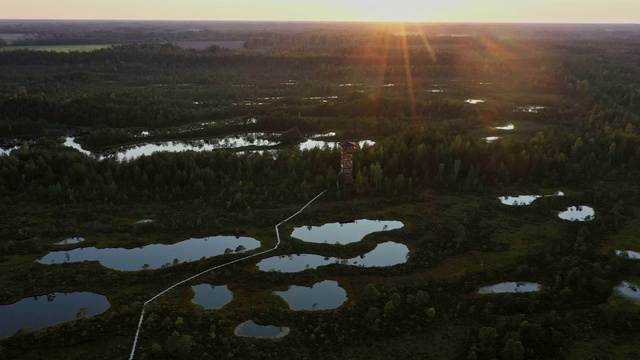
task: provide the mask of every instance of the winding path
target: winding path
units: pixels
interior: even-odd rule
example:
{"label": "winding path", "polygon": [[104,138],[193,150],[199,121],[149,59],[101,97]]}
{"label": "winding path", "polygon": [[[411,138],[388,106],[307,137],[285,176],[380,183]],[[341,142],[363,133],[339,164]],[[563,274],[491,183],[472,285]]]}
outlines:
{"label": "winding path", "polygon": [[129,360],[133,360],[135,356],[135,353],[144,316],[145,312],[145,307],[150,303],[176,287],[212,271],[229,265],[243,261],[247,259],[263,255],[277,249],[281,242],[278,227],[282,224],[290,220],[299,214],[318,198],[328,191],[328,189],[322,192],[312,199],[299,210],[288,218],[275,225],[275,229],[277,238],[277,242],[273,248],[237,259],[208,269],[181,281],[171,286],[144,302],[134,340]]}

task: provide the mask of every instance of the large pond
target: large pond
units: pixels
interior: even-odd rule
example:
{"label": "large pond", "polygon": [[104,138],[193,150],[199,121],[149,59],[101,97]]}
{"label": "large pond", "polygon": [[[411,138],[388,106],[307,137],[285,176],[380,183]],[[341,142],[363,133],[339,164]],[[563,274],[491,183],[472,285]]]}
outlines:
{"label": "large pond", "polygon": [[361,219],[352,222],[342,223],[329,223],[318,227],[314,226],[310,226],[296,227],[292,233],[291,236],[306,242],[334,244],[347,244],[361,241],[367,235],[376,232],[398,229],[404,226],[402,222],[398,221],[386,221]]}
{"label": "large pond", "polygon": [[290,332],[290,328],[286,327],[269,325],[266,326],[257,324],[251,320],[245,322],[240,324],[235,328],[234,332],[236,336],[252,337],[257,338],[272,338],[270,339],[280,338],[286,336]]}
{"label": "large pond", "polygon": [[191,286],[195,293],[195,295],[191,302],[201,305],[206,309],[219,309],[233,300],[233,295],[226,285],[222,286],[216,286],[208,284],[199,284],[201,285]]}
{"label": "large pond", "polygon": [[536,292],[540,290],[540,285],[536,283],[526,282],[504,282],[492,285],[483,287],[478,290],[478,294],[504,293],[519,293]]}
{"label": "large pond", "polygon": [[519,206],[530,205],[534,201],[539,198],[543,197],[556,196],[564,196],[564,193],[562,191],[558,191],[552,195],[530,195],[508,196],[503,196],[498,198],[503,204],[513,206]]}
{"label": "large pond", "polygon": [[627,281],[623,281],[615,288],[615,292],[623,297],[628,298],[636,302],[640,303],[640,285]]}
{"label": "large pond", "polygon": [[573,206],[568,208],[564,211],[559,213],[558,215],[561,219],[565,220],[574,221],[589,221],[594,219],[595,213],[594,209],[588,206]]}
{"label": "large pond", "polygon": [[314,284],[312,287],[296,286],[292,286],[286,291],[276,291],[274,293],[282,297],[289,305],[292,310],[326,310],[335,309],[342,305],[347,299],[347,294],[345,290],[339,286],[336,281],[328,280]]}
{"label": "large pond", "polygon": [[52,244],[55,245],[64,245],[77,244],[82,242],[85,241],[85,238],[81,237],[71,237],[55,243]]}
{"label": "large pond", "polygon": [[615,253],[619,256],[623,256],[627,257],[631,259],[640,259],[640,252],[636,251],[628,250],[616,250]]}
{"label": "large pond", "polygon": [[132,249],[118,248],[105,248],[99,249],[94,247],[52,252],[36,261],[43,264],[58,264],[68,262],[99,261],[104,267],[122,271],[131,271],[145,269],[155,269],[172,264],[195,261],[205,257],[220,255],[226,252],[241,252],[257,248],[261,245],[258,240],[246,237],[218,236],[200,238],[194,238],[173,244],[154,244]]}
{"label": "large pond", "polygon": [[289,273],[298,272],[332,264],[338,264],[365,267],[383,267],[406,263],[409,254],[409,250],[407,246],[403,244],[392,242],[386,242],[376,246],[376,248],[369,253],[349,259],[343,259],[332,257],[325,257],[313,254],[296,254],[272,257],[264,259],[257,264],[258,268],[262,271],[275,271]]}
{"label": "large pond", "polygon": [[13,335],[20,329],[24,328],[37,329],[83,317],[87,317],[101,314],[109,308],[110,304],[106,296],[96,294],[87,292],[77,292],[73,293],[55,293],[47,295],[25,298],[15,303],[7,305],[0,305],[0,338]]}

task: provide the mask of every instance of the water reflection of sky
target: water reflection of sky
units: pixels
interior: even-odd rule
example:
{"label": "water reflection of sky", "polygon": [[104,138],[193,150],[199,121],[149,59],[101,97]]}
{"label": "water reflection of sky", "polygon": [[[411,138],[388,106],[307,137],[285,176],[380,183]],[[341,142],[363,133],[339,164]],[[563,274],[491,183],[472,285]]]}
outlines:
{"label": "water reflection of sky", "polygon": [[110,303],[105,296],[87,292],[76,292],[74,293],[55,293],[47,295],[24,298],[16,303],[0,306],[0,338],[13,335],[17,331],[22,328],[38,329],[55,324],[73,320],[80,316],[87,317],[97,315],[105,311],[110,307]]}
{"label": "water reflection of sky", "polygon": [[615,290],[618,294],[631,299],[637,302],[640,302],[640,285],[630,282],[626,281],[622,281],[621,284],[616,287]]}
{"label": "water reflection of sky", "polygon": [[625,256],[631,259],[640,259],[640,252],[636,251],[628,250],[616,250],[615,253],[619,256]]}
{"label": "water reflection of sky", "polygon": [[82,242],[85,241],[85,238],[81,237],[72,237],[55,243],[52,245],[62,245],[77,244]]}
{"label": "water reflection of sky", "polygon": [[236,336],[240,336],[262,338],[280,338],[286,336],[291,330],[287,327],[269,325],[265,326],[257,324],[251,320],[245,322],[240,324],[236,327],[234,332]]}
{"label": "water reflection of sky", "polygon": [[483,287],[478,290],[478,294],[503,293],[519,293],[534,292],[539,291],[540,285],[536,283],[526,282],[504,282],[492,285]]}
{"label": "water reflection of sky", "polygon": [[595,213],[594,209],[588,206],[573,206],[562,212],[558,215],[561,219],[565,220],[574,221],[589,221],[594,219]]}
{"label": "water reflection of sky", "polygon": [[311,226],[295,227],[291,236],[306,242],[336,244],[347,244],[360,241],[367,235],[376,232],[398,229],[404,226],[402,222],[398,221],[370,220],[364,219],[346,223],[330,223],[319,226]]}
{"label": "water reflection of sky", "polygon": [[289,305],[291,309],[296,311],[303,310],[326,310],[335,309],[342,305],[347,299],[347,294],[345,290],[339,286],[336,281],[326,280],[315,284],[311,287],[297,286],[292,286],[286,291],[276,291],[275,294],[281,296]]}
{"label": "water reflection of sky", "polygon": [[191,286],[195,293],[195,295],[192,302],[201,305],[206,309],[219,309],[228,303],[233,299],[233,295],[226,285],[218,286],[207,284],[199,284],[201,285]]}
{"label": "water reflection of sky", "polygon": [[564,193],[562,191],[558,191],[552,195],[530,195],[508,196],[502,196],[498,198],[504,205],[519,206],[530,205],[534,201],[539,198],[543,197],[558,196],[564,196]]}
{"label": "water reflection of sky", "polygon": [[37,261],[43,264],[58,264],[68,262],[99,261],[104,267],[122,271],[129,271],[142,270],[144,265],[149,265],[148,269],[156,269],[166,264],[172,264],[176,258],[180,263],[199,260],[203,257],[209,257],[223,254],[228,249],[234,251],[241,245],[245,251],[260,247],[260,242],[252,238],[227,236],[213,236],[215,237],[195,238],[172,244],[154,244],[131,249],[119,248],[107,248],[99,249],[94,247],[76,248],[72,250],[51,252]]}

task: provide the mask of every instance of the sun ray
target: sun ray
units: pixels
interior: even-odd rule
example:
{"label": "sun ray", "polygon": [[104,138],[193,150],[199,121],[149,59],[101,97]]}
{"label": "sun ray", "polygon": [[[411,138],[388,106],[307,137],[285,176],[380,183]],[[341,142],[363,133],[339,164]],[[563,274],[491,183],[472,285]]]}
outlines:
{"label": "sun ray", "polygon": [[411,110],[412,119],[415,121],[416,115],[416,110],[415,97],[411,67],[410,55],[409,50],[406,33],[406,27],[403,22],[400,26],[402,31],[400,37],[401,37],[403,57],[404,63],[405,73],[407,80],[407,85]]}

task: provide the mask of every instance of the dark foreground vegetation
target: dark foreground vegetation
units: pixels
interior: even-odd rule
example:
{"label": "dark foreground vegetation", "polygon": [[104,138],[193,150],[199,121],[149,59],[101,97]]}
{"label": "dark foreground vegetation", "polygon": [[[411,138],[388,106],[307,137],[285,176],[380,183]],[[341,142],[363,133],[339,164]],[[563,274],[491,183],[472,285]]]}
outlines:
{"label": "dark foreground vegetation", "polygon": [[[274,255],[307,253],[347,258],[363,254],[388,239],[406,244],[411,249],[407,263],[386,268],[364,268],[333,265],[291,274],[258,271],[255,259],[208,274],[201,282],[228,285],[234,292],[234,301],[217,312],[192,304],[190,286],[181,286],[148,306],[136,359],[268,359],[272,358],[357,359],[637,359],[640,355],[640,304],[614,294],[619,282],[640,280],[640,261],[614,255],[616,249],[640,251],[640,145],[639,28],[628,26],[548,26],[317,24],[274,25],[270,31],[233,24],[165,24],[152,29],[139,24],[78,24],[74,27],[0,22],[0,34],[12,34],[16,45],[125,44],[88,52],[0,50],[0,137],[5,145],[18,147],[0,159],[0,304],[11,304],[23,298],[57,292],[89,291],[106,295],[112,307],[104,314],[37,330],[24,329],[0,342],[0,359],[125,359],[129,355],[142,303],[175,282],[240,255],[229,254],[154,270],[119,272],[92,262],[43,265],[34,261],[57,248],[51,243],[73,236],[86,236],[86,246],[127,248],[214,235],[255,236],[266,250],[276,242],[273,227],[325,188],[329,192],[282,229],[283,243]],[[232,148],[206,152],[158,153],[131,160],[97,159],[62,145],[64,136],[74,134],[86,150],[116,151],[121,146],[155,141],[205,139],[250,132],[282,133],[277,152],[235,152]],[[406,226],[350,245],[309,244],[289,236],[293,226],[314,225],[362,218],[400,220]],[[338,280],[350,299],[337,310],[293,312],[271,293],[291,285],[309,286],[326,279]],[[322,148],[300,151],[295,145],[310,134],[335,132],[334,140],[376,140],[354,154],[354,185],[343,184],[338,149]],[[289,336],[276,340],[235,337],[233,328],[246,320],[292,327]],[[477,295],[477,288],[503,281],[530,281],[542,284],[540,293]],[[597,211],[593,221],[571,222],[558,219],[557,212],[576,205],[589,205]],[[530,205],[513,207],[499,203],[498,195],[553,194],[560,189],[566,196],[540,198]],[[213,44],[201,51],[180,46],[179,41],[209,41]],[[244,41],[241,49],[224,48],[224,41]],[[157,220],[150,224],[133,224],[144,217]],[[511,122],[513,130],[495,129]]]}

